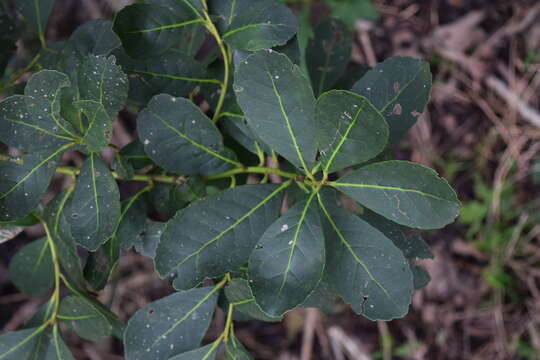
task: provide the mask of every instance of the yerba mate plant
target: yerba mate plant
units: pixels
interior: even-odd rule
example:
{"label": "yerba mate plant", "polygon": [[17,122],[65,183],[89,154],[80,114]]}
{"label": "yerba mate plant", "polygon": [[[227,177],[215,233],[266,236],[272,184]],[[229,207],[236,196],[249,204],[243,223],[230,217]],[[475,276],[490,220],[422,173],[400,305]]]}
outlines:
{"label": "yerba mate plant", "polygon": [[[391,148],[415,122],[428,102],[432,81],[428,63],[405,57],[390,58],[368,71],[354,83],[357,70],[348,68],[353,35],[347,26],[332,17],[308,32],[285,4],[270,0],[146,0],[124,7],[112,21],[98,19],[81,25],[67,41],[48,43],[44,32],[54,0],[16,0],[13,7],[6,6],[0,19],[4,100],[0,104],[0,142],[5,144],[0,164],[0,219],[3,230],[41,224],[45,235],[21,248],[11,260],[8,273],[15,286],[29,296],[49,298],[23,328],[0,336],[0,359],[74,359],[60,333],[68,328],[91,342],[110,335],[122,339],[127,360],[252,358],[235,336],[234,322],[252,319],[274,322],[296,307],[319,307],[330,301],[345,301],[357,313],[372,320],[390,320],[407,314],[413,291],[429,282],[429,275],[413,259],[434,257],[427,245],[413,229],[437,229],[451,223],[459,213],[459,200],[450,186],[431,169],[413,162],[390,160]],[[122,251],[131,248],[153,260],[159,276],[170,281],[176,292],[139,309],[125,325],[96,297],[112,277]],[[114,123],[124,108],[124,118],[135,117],[138,139],[121,148],[112,144]],[[30,27],[41,44],[33,60],[24,64],[13,53],[16,41]],[[218,306],[227,314],[222,334],[201,344]],[[54,176],[65,177],[64,188],[45,204],[43,198]],[[115,154],[112,160],[104,156],[106,147]]]}

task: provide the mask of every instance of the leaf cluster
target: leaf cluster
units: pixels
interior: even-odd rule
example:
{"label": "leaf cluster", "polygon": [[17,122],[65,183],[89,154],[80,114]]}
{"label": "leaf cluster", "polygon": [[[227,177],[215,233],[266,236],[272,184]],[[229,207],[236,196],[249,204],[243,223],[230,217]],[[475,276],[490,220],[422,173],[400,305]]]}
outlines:
{"label": "leaf cluster", "polygon": [[[9,264],[11,281],[28,296],[51,296],[24,329],[0,336],[0,359],[73,358],[62,339],[59,324],[64,321],[78,335],[93,342],[111,334],[123,340],[126,359],[250,359],[249,353],[234,336],[234,320],[280,321],[287,312],[299,306],[327,309],[339,298],[370,320],[389,320],[406,315],[413,291],[426,285],[430,276],[413,259],[434,257],[427,245],[413,229],[442,229],[457,217],[460,204],[454,191],[434,170],[411,162],[390,159],[391,145],[399,140],[415,122],[429,100],[431,77],[427,63],[406,57],[391,58],[355,78],[358,69],[348,67],[353,35],[348,24],[331,17],[313,28],[283,4],[272,0],[148,0],[124,7],[112,20],[94,20],[81,25],[66,42],[47,43],[45,27],[53,5],[53,0],[18,0],[16,9],[40,41],[41,47],[22,73],[33,72],[22,88],[14,85],[21,80],[17,72],[2,87],[8,96],[0,102],[0,142],[13,149],[0,160],[0,226],[12,229],[41,223],[46,235],[22,247]],[[137,310],[126,326],[95,297],[112,277],[122,251],[132,248],[153,260],[159,276],[170,281],[176,292]],[[120,148],[114,144],[114,124],[123,108],[136,116],[137,140]],[[200,347],[217,305],[227,312],[226,326],[216,340]],[[69,177],[68,185],[43,207],[42,200],[55,174]],[[127,182],[138,182],[137,191],[121,197],[120,186]],[[18,36],[3,36],[0,44],[10,50]],[[65,165],[65,154],[80,160],[81,167]],[[113,150],[113,161],[103,155]],[[84,267],[80,253],[86,252]]]}

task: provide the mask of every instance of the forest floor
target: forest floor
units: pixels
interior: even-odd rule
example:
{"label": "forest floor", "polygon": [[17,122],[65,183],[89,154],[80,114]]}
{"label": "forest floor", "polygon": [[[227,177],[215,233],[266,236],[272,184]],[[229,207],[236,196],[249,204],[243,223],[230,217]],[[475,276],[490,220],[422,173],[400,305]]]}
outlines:
{"label": "forest floor", "polygon": [[[386,323],[369,321],[357,316],[345,306],[337,305],[326,314],[312,309],[298,309],[288,314],[283,323],[269,324],[253,322],[238,325],[237,335],[258,359],[301,360],[438,359],[538,359],[540,352],[540,95],[540,1],[530,0],[375,0],[381,19],[376,22],[359,21],[351,61],[371,66],[391,56],[404,55],[425,59],[431,63],[434,85],[430,106],[408,136],[396,149],[399,158],[413,160],[433,167],[455,187],[463,204],[463,213],[457,222],[441,231],[434,231],[424,235],[436,254],[435,259],[423,261],[433,279],[428,286],[414,295],[410,313],[405,318]],[[113,297],[112,310],[124,319],[149,302],[171,292],[170,286],[155,276],[152,263],[131,251],[122,257],[115,278],[100,297],[105,301]],[[118,0],[96,0],[74,1],[58,1],[48,36],[57,39],[66,38],[85,19],[111,16],[114,7],[126,2]],[[18,328],[40,304],[40,300],[29,300],[15,290],[5,275],[9,259],[16,249],[4,246],[0,258],[0,307],[11,310],[0,313],[0,329],[4,331]],[[97,344],[87,343],[73,336],[68,341],[78,359],[121,359],[121,343],[107,338]],[[218,313],[214,327],[218,329],[223,320]]]}

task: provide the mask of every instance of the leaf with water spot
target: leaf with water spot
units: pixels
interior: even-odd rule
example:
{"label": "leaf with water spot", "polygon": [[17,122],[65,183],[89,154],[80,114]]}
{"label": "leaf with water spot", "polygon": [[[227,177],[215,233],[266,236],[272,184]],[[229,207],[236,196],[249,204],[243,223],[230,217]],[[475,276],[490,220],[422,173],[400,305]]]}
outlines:
{"label": "leaf with water spot", "polygon": [[137,311],[130,319],[124,335],[124,342],[126,360],[157,360],[168,359],[174,356],[199,347],[210,323],[217,302],[218,292],[218,287],[204,287],[175,293],[151,303]]}
{"label": "leaf with water spot", "polygon": [[324,237],[321,227],[318,207],[313,192],[308,198],[297,203],[269,227],[264,233],[255,248],[249,260],[248,271],[250,286],[257,303],[265,313],[273,317],[278,317],[302,303],[317,286],[321,279],[325,261]]}
{"label": "leaf with water spot", "polygon": [[111,325],[106,317],[102,313],[97,310],[95,306],[87,300],[81,297],[73,295],[62,298],[59,310],[59,319],[66,321],[70,328],[83,338],[92,341],[97,342],[103,337],[111,335],[113,330]]}
{"label": "leaf with water spot", "polygon": [[161,4],[151,3],[142,3],[130,5],[123,8],[115,17],[113,28],[120,38],[127,54],[134,58],[148,58],[157,56],[162,54],[182,41],[183,28],[195,25],[204,22],[197,10],[189,6],[186,1],[178,1],[175,7],[175,11],[171,11],[169,7]]}
{"label": "leaf with water spot", "polygon": [[259,51],[241,61],[236,70],[234,88],[238,102],[246,117],[251,130],[268,145],[296,166],[308,170],[314,163],[317,150],[315,125],[313,120],[315,101],[309,81],[298,67],[291,62],[285,55],[270,51]]}
{"label": "leaf with water spot", "polygon": [[428,229],[440,228],[454,221],[459,214],[460,204],[456,194],[445,179],[439,177],[435,171],[419,164],[405,161],[384,161],[378,163],[374,163],[358,169],[334,182],[331,185],[357,201],[362,205],[387,218],[397,223],[411,228]]}
{"label": "leaf with water spot", "polygon": [[0,220],[5,221],[11,221],[22,217],[28,214],[38,206],[41,199],[46,191],[55,172],[61,154],[71,146],[69,144],[53,151],[43,151],[25,155],[17,158],[12,158],[6,161],[0,161]]}
{"label": "leaf with water spot", "polygon": [[321,94],[332,87],[345,70],[350,59],[352,48],[352,34],[341,21],[331,19],[321,23],[315,28],[313,37],[310,40],[306,49],[306,61],[313,88],[317,94]]}
{"label": "leaf with water spot", "polygon": [[219,20],[218,24],[222,30],[222,38],[231,48],[244,50],[255,51],[285,44],[291,38],[295,35],[298,30],[298,26],[297,19],[289,8],[285,5],[274,1],[260,0],[217,0],[210,3],[211,13],[216,14]]}
{"label": "leaf with water spot", "polygon": [[100,150],[108,145],[112,137],[113,128],[112,127],[112,120],[101,103],[90,100],[82,100],[75,102],[75,106],[81,110],[86,119],[87,126],[84,134],[83,141],[88,152],[99,152]]}
{"label": "leaf with water spot", "polygon": [[324,196],[321,196],[321,206],[326,244],[327,260],[325,271],[326,280],[337,294],[350,304],[354,311],[372,320],[387,320],[404,316],[408,310],[413,290],[413,278],[406,259],[398,248],[383,234],[355,215],[337,207],[333,197],[326,195],[333,192],[324,191]]}
{"label": "leaf with water spot", "polygon": [[[174,276],[173,286],[178,289],[192,288],[197,285],[206,277],[215,277],[237,269],[246,263],[257,241],[267,227],[278,218],[281,205],[282,191],[287,185],[258,184],[239,186],[191,204],[188,208],[179,211],[175,217],[169,221],[158,246],[155,261],[157,270],[162,277]],[[225,251],[228,256],[223,256]]]}
{"label": "leaf with water spot", "polygon": [[315,118],[319,148],[322,165],[322,169],[328,172],[334,172],[356,164],[362,163],[373,158],[383,151],[387,143],[388,135],[388,125],[380,113],[371,105],[367,99],[354,93],[341,90],[332,90],[321,95],[317,101]]}
{"label": "leaf with water spot", "polygon": [[9,267],[10,280],[14,283],[17,288],[26,294],[33,297],[39,297],[45,295],[52,289],[54,282],[54,271],[49,244],[46,238],[41,238],[26,245],[18,251],[11,260]]}
{"label": "leaf with water spot", "polygon": [[428,63],[417,59],[406,57],[392,57],[379,64],[370,70],[353,86],[352,91],[364,96],[382,113],[388,123],[390,131],[390,142],[395,143],[413,126],[424,110],[430,96],[432,78]]}
{"label": "leaf with water spot", "polygon": [[233,155],[227,152],[223,145],[223,141],[219,131],[209,118],[195,105],[189,100],[182,98],[177,98],[164,94],[153,97],[146,108],[140,112],[137,121],[139,136],[144,145],[146,152],[154,162],[168,171],[179,174],[198,174],[207,175],[221,172],[239,164],[235,159]]}
{"label": "leaf with water spot", "polygon": [[62,90],[70,85],[69,78],[64,74],[56,71],[44,70],[34,74],[29,80],[24,91],[25,95],[15,95],[0,101],[0,141],[6,144],[17,148],[22,151],[31,152],[48,149],[56,149],[74,140],[78,137],[70,124],[60,116],[60,98]]}
{"label": "leaf with water spot", "polygon": [[121,208],[119,191],[118,186],[110,171],[97,154],[91,153],[84,163],[77,181],[73,194],[66,204],[65,210],[69,227],[60,231],[68,231],[78,244],[91,251],[95,251],[111,237],[119,221]]}

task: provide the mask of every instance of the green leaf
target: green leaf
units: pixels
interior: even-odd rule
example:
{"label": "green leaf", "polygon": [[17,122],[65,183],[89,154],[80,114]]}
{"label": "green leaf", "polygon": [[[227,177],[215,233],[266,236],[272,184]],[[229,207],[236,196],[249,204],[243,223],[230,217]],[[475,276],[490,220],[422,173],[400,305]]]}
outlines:
{"label": "green leaf", "polygon": [[236,160],[232,159],[226,154],[220,132],[207,116],[203,114],[201,110],[189,100],[182,98],[177,98],[164,94],[154,96],[145,109],[139,113],[137,121],[139,136],[145,146],[145,151],[156,164],[171,172],[181,174],[200,174],[207,175],[224,171],[231,167],[240,165]]}
{"label": "green leaf", "polygon": [[281,321],[281,317],[270,317],[263,312],[255,301],[247,280],[239,278],[231,280],[225,289],[225,294],[229,303],[234,304],[234,311],[238,311],[249,316],[251,318],[267,322],[277,322]]}
{"label": "green leaf", "polygon": [[[24,358],[30,360],[75,360],[68,347],[67,347],[60,334],[57,326],[54,326],[52,329],[48,328],[42,331],[33,339],[33,347],[28,358]],[[22,358],[17,358],[17,360],[21,360]]]}
{"label": "green leaf", "polygon": [[330,284],[323,278],[317,287],[300,306],[306,308],[310,307],[314,307],[319,309],[325,313],[332,314],[334,311],[335,306],[338,302],[338,297],[332,292],[332,288]]}
{"label": "green leaf", "polygon": [[120,196],[118,186],[110,171],[97,154],[91,153],[85,161],[79,175],[73,195],[68,201],[65,207],[68,222],[72,236],[78,244],[91,251],[95,251],[111,237],[117,226],[121,211]]}
{"label": "green leaf", "polygon": [[44,330],[43,328],[31,328],[29,329],[21,330],[13,332],[8,332],[0,335],[0,359],[5,360],[13,360],[30,359],[35,358],[37,354],[35,352],[36,346]]}
{"label": "green leaf", "polygon": [[414,282],[414,286],[415,290],[418,290],[423,288],[428,285],[429,281],[430,283],[431,278],[427,270],[421,266],[413,263],[414,262],[409,262],[410,269],[413,275]]}
{"label": "green leaf", "polygon": [[226,360],[253,360],[253,358],[248,352],[242,344],[236,337],[232,337],[226,349]]}
{"label": "green leaf", "polygon": [[145,152],[143,144],[139,140],[135,140],[128,144],[121,149],[117,154],[117,156],[114,161],[112,167],[114,170],[122,172],[122,167],[131,169],[135,171],[140,170],[152,164],[151,160]]}
{"label": "green leaf", "polygon": [[364,213],[359,216],[364,220],[384,234],[387,237],[392,240],[395,245],[401,250],[406,258],[434,259],[434,255],[429,246],[422,238],[419,234],[410,234],[411,229],[408,228],[395,223],[376,213],[367,209],[364,209]]}
{"label": "green leaf", "polygon": [[112,236],[106,243],[99,247],[97,251],[90,253],[84,268],[84,277],[91,288],[97,292],[102,290],[110,279],[119,259],[120,253],[120,245],[117,236]]}
{"label": "green leaf", "polygon": [[220,85],[220,80],[210,77],[202,65],[191,57],[176,50],[171,50],[161,56],[145,60],[141,60],[121,59],[125,71],[131,74],[138,75],[138,87],[131,92],[130,97],[141,103],[146,103],[153,96],[163,93],[179,97],[184,97],[194,90],[197,85],[204,84],[213,84],[216,86]]}
{"label": "green leaf", "polygon": [[400,250],[383,234],[353,214],[339,208],[332,201],[322,200],[321,196],[320,203],[324,217],[324,229],[326,241],[327,261],[325,270],[327,281],[333,288],[335,293],[352,306],[354,311],[372,320],[388,320],[404,316],[408,311],[413,289],[413,278],[406,260]]}
{"label": "green leaf", "polygon": [[203,19],[197,14],[187,5],[187,1],[178,1],[174,12],[169,7],[156,4],[136,4],[124,7],[115,17],[113,28],[122,41],[125,50],[127,54],[134,58],[148,58],[160,55],[181,42],[183,27],[190,26],[203,22]]}
{"label": "green leaf", "polygon": [[85,56],[89,54],[107,56],[115,49],[121,46],[120,38],[112,31],[112,21],[100,19],[98,20],[91,20],[84,23],[74,31],[70,38],[70,42],[72,42],[77,52]]}
{"label": "green leaf", "polygon": [[122,248],[128,249],[140,243],[144,234],[147,225],[146,223],[148,211],[148,207],[146,201],[140,196],[135,195],[131,198],[122,202],[122,212],[118,227],[116,231],[116,235]]}
{"label": "green leaf", "polygon": [[193,349],[198,347],[209,326],[217,301],[217,287],[204,287],[175,293],[154,302],[137,311],[129,321],[124,338],[125,355],[127,360],[155,360],[168,359],[173,356]]}
{"label": "green leaf", "polygon": [[310,40],[306,49],[306,61],[313,88],[317,94],[321,94],[332,87],[345,70],[351,56],[352,46],[352,33],[347,29],[343,23],[334,19],[330,19],[322,23],[315,28],[314,36]]}
{"label": "green leaf", "polygon": [[373,158],[383,151],[388,141],[388,125],[380,113],[371,105],[367,99],[354,93],[341,90],[332,90],[321,95],[317,101],[315,117],[319,147],[323,169],[327,172],[334,172],[356,164],[362,163]]}
{"label": "green leaf", "polygon": [[289,183],[279,186],[270,184],[248,185],[239,186],[197,202],[179,212],[173,219],[169,221],[156,251],[156,269],[162,277],[174,277],[173,286],[178,289],[192,288],[197,285],[206,277],[215,277],[238,268],[246,263],[257,241],[264,231],[279,215],[282,196],[278,196]]}
{"label": "green leaf", "polygon": [[63,298],[60,305],[59,312],[59,319],[66,321],[73,330],[81,337],[88,340],[96,342],[100,340],[103,337],[111,335],[112,331],[112,326],[104,315],[99,311],[86,299],[75,295],[71,295]]}
{"label": "green leaf", "polygon": [[42,44],[44,44],[45,34],[49,16],[52,10],[54,4],[54,0],[17,0],[15,3],[16,8],[23,16],[28,22],[31,26],[34,31],[38,34]]}
{"label": "green leaf", "polygon": [[221,18],[223,31],[222,37],[231,48],[245,50],[254,51],[265,49],[284,44],[295,35],[298,29],[297,19],[288,7],[275,1],[261,0],[216,0],[211,3],[212,12],[217,14]]}
{"label": "green leaf", "polygon": [[64,269],[64,274],[74,281],[77,286],[85,288],[85,281],[75,241],[68,231],[63,231],[69,229],[69,225],[67,221],[67,216],[65,212],[65,206],[72,192],[68,190],[64,190],[48,203],[44,212],[43,217],[48,226],[55,244],[58,256],[61,264]]}
{"label": "green leaf", "polygon": [[128,80],[127,76],[122,70],[120,66],[116,65],[116,60],[114,56],[104,57],[106,56],[95,56],[91,54],[85,57],[78,74],[78,79],[80,98],[84,100],[91,100],[97,102],[103,106],[111,117],[115,118],[118,111],[123,108],[128,92]]}
{"label": "green leaf", "polygon": [[53,176],[61,153],[69,148],[72,145],[68,144],[52,152],[38,152],[17,158],[13,158],[7,161],[0,161],[0,220],[5,221],[10,221],[25,216],[37,207]]}
{"label": "green leaf", "polygon": [[315,140],[316,131],[313,121],[315,100],[308,80],[298,67],[291,62],[286,56],[269,50],[258,52],[241,61],[236,70],[234,88],[238,102],[242,109],[253,132],[267,144],[295,165],[308,171],[315,160],[317,149]]}
{"label": "green leaf", "polygon": [[6,144],[27,152],[33,152],[46,149],[56,149],[77,138],[71,126],[61,117],[59,99],[62,90],[70,84],[68,77],[62,73],[50,70],[43,70],[33,75],[29,80],[25,88],[25,95],[14,95],[0,102],[0,141]]}
{"label": "green leaf", "polygon": [[267,229],[259,241],[249,260],[249,276],[250,286],[257,303],[266,314],[273,317],[278,317],[302,303],[317,286],[321,279],[325,261],[324,237],[321,227],[317,205],[313,203],[315,191],[307,199],[297,203]]}
{"label": "green leaf", "polygon": [[216,355],[218,346],[211,344],[206,345],[206,346],[193,350],[177,355],[168,360],[212,360],[216,358]]}
{"label": "green leaf", "polygon": [[354,29],[355,22],[359,19],[376,20],[379,18],[379,14],[372,0],[327,0],[328,5],[332,11],[332,16],[344,22],[351,30]]}
{"label": "green leaf", "polygon": [[100,150],[108,145],[112,137],[113,128],[112,127],[112,120],[107,113],[103,105],[95,101],[88,100],[76,101],[75,106],[81,110],[86,117],[88,124],[83,139],[87,149],[90,152],[99,152]]}
{"label": "green leaf", "polygon": [[134,244],[137,252],[143,255],[153,259],[156,257],[156,250],[160,241],[161,236],[165,229],[166,223],[150,221],[147,225],[140,237],[140,240]]}
{"label": "green leaf", "polygon": [[41,238],[26,245],[18,251],[12,259],[9,266],[10,280],[14,283],[17,288],[26,294],[33,297],[40,297],[46,294],[52,289],[54,282],[54,269],[52,261],[50,248],[46,238]]}
{"label": "green leaf", "polygon": [[366,207],[387,218],[399,224],[413,228],[426,229],[434,229],[441,228],[454,221],[459,214],[460,203],[455,192],[444,179],[439,177],[435,171],[419,164],[405,161],[386,161],[368,165],[353,172],[330,184]]}
{"label": "green leaf", "polygon": [[249,127],[246,120],[241,114],[237,116],[228,116],[220,118],[220,125],[223,130],[236,141],[249,151],[256,155],[258,154],[258,149],[259,149],[268,154],[271,152],[271,149],[258,138]]}
{"label": "green leaf", "polygon": [[423,111],[430,97],[432,76],[427,62],[407,57],[393,57],[379,64],[370,70],[353,86],[352,91],[364,96],[381,112],[389,124],[390,132],[390,142],[395,143],[411,128]]}

